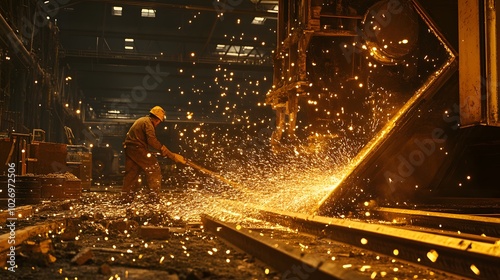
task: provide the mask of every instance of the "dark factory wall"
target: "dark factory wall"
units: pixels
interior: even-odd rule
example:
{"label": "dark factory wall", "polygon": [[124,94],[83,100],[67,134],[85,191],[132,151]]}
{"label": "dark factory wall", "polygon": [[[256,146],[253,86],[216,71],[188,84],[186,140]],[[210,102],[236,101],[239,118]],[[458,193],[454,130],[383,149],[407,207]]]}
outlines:
{"label": "dark factory wall", "polygon": [[[65,104],[73,103],[78,96],[77,92],[69,92],[63,81],[65,75],[59,64],[59,38],[58,27],[41,15],[35,13],[38,4],[35,0],[25,4],[20,2],[2,3],[0,8],[0,131],[7,132],[29,133],[34,129],[43,129],[46,133],[46,140],[54,142],[65,142],[64,130],[65,118],[68,113],[65,109]],[[35,19],[34,23],[26,19]]]}
{"label": "dark factory wall", "polygon": [[[322,204],[317,209],[317,214],[328,215],[344,214],[346,210],[362,207],[365,202],[371,201],[378,205],[408,207],[445,201],[444,198],[454,198],[459,199],[500,197],[500,193],[495,178],[500,166],[498,158],[500,150],[500,128],[489,126],[460,127],[459,96],[459,71],[467,71],[467,69],[458,69],[434,93],[419,101],[418,105],[413,108],[397,123],[389,137],[348,175]],[[456,1],[420,1],[421,5],[453,48],[458,49],[458,10]]]}

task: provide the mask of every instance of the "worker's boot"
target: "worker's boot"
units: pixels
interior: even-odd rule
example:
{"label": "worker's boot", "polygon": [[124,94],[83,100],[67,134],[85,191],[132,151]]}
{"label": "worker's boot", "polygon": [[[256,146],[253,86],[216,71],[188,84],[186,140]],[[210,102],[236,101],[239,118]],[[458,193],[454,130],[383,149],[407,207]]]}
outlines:
{"label": "worker's boot", "polygon": [[160,201],[159,197],[157,192],[151,191],[153,192],[149,193],[146,197],[146,201],[144,201],[148,204],[158,204]]}
{"label": "worker's boot", "polygon": [[147,182],[150,192],[146,197],[146,203],[151,204],[155,204],[159,203],[159,195],[161,188],[161,184],[162,178],[161,171],[160,167],[158,163],[155,163],[155,164],[151,166],[147,169],[146,178]]}
{"label": "worker's boot", "polygon": [[119,202],[122,204],[129,204],[133,202],[134,198],[133,193],[127,192],[122,192],[120,198],[119,197]]}

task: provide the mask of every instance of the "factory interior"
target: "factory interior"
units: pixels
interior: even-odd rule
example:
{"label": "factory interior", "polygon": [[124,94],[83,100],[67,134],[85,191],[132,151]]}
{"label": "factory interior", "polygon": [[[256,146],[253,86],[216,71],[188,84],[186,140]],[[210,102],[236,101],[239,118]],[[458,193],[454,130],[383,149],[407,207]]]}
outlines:
{"label": "factory interior", "polygon": [[[1,279],[287,279],[454,279],[499,279],[500,269],[486,264],[500,261],[500,188],[496,174],[500,169],[500,110],[497,30],[499,26],[497,1],[441,0],[124,0],[4,0],[0,2],[0,242]],[[450,253],[456,263],[432,259],[434,247],[427,249],[428,264],[399,252],[355,246],[332,254],[333,241],[323,236],[310,241],[310,235],[299,235],[315,217],[325,217],[342,223],[351,221],[395,227],[417,226],[425,219],[403,216],[403,211],[422,211],[421,216],[442,214],[455,218],[447,238],[462,238],[466,232],[471,240],[493,247],[478,254],[485,265],[463,263],[470,256]],[[132,204],[119,201],[125,172],[124,140],[134,121],[149,114],[154,105],[164,108],[166,119],[155,128],[157,140],[188,161],[182,164],[151,150],[162,170],[160,201],[153,205],[144,201],[149,189],[143,173],[139,179],[140,189]],[[318,258],[324,256],[310,248],[327,241],[328,262],[341,267],[330,270],[337,276],[317,276],[319,265],[301,275],[276,252],[252,253],[216,234],[222,226],[211,232],[208,217],[271,234],[275,238],[285,231],[284,242]],[[303,215],[311,215],[299,226],[285,227],[284,216],[296,221]],[[360,258],[378,253],[376,262]],[[446,230],[444,221],[432,233]],[[469,220],[461,225],[453,214]],[[431,221],[420,232],[430,233]],[[284,260],[274,265],[266,257]]]}

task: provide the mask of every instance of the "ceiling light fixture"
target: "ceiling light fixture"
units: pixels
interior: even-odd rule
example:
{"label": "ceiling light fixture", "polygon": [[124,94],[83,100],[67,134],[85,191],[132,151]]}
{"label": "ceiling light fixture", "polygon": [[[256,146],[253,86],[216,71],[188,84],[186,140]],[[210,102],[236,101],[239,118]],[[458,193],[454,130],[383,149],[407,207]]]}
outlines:
{"label": "ceiling light fixture", "polygon": [[122,14],[123,8],[119,6],[113,6],[112,11],[112,15],[117,16],[122,16]]}
{"label": "ceiling light fixture", "polygon": [[263,25],[266,20],[266,18],[262,17],[254,17],[253,21],[252,19],[252,24],[259,25]]}
{"label": "ceiling light fixture", "polygon": [[154,18],[156,15],[156,10],[152,9],[144,8],[141,11],[141,17],[143,17]]}

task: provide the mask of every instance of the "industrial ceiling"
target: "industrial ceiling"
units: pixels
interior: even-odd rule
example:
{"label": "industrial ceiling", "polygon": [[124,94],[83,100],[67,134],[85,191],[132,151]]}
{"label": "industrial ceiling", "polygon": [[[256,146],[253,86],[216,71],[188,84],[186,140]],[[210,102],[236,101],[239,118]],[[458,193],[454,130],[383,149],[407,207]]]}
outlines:
{"label": "industrial ceiling", "polygon": [[63,63],[65,90],[75,92],[78,97],[67,104],[68,110],[75,113],[85,124],[110,126],[131,122],[138,117],[146,114],[151,107],[160,104],[167,112],[168,121],[183,122],[206,122],[229,123],[256,110],[266,110],[263,102],[272,82],[272,53],[276,46],[276,24],[278,1],[256,1],[240,0],[218,1],[185,0],[133,1],[84,1],[60,1],[53,13],[61,41],[60,58]]}

